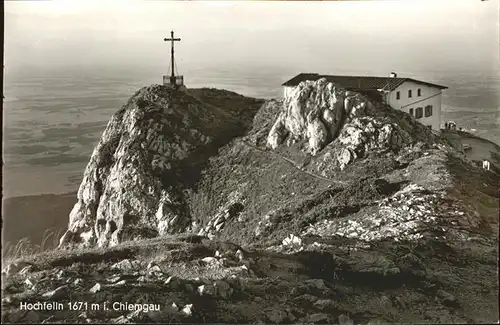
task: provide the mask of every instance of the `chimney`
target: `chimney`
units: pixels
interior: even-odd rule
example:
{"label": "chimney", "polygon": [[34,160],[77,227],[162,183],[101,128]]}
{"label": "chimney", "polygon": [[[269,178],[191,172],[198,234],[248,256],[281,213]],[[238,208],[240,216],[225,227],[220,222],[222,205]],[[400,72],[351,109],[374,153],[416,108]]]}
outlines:
{"label": "chimney", "polygon": [[397,76],[398,75],[394,72],[391,72],[390,75],[391,78],[396,78]]}

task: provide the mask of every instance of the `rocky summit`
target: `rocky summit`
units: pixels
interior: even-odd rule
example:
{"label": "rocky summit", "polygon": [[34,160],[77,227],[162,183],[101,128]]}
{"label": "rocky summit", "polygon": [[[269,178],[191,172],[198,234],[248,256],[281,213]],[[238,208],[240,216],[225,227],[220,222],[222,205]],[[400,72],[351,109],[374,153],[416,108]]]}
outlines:
{"label": "rocky summit", "polygon": [[[11,261],[3,270],[2,322],[219,323],[287,323],[358,324],[415,323],[491,323],[499,320],[497,260],[500,148],[488,142],[491,170],[485,170],[456,144],[457,137],[473,137],[465,132],[435,133],[408,115],[385,105],[377,93],[348,91],[323,79],[303,82],[283,100],[263,100],[245,97],[229,91],[203,88],[177,91],[158,85],[140,89],[111,119],[88,163],[75,205],[70,214],[68,228],[57,249]],[[476,138],[477,144],[488,141]]]}
{"label": "rocky summit", "polygon": [[218,91],[176,92],[161,86],[145,87],[131,97],[127,104],[112,117],[91,157],[78,192],[78,201],[71,212],[68,230],[61,239],[61,244],[76,243],[85,246],[107,246],[138,238],[148,238],[187,231],[191,226],[191,217],[183,190],[195,182],[204,161],[220,147],[245,130],[245,117],[257,108],[258,100],[248,99],[228,93],[222,93],[220,100],[232,100],[232,105],[240,105],[241,116],[235,116],[210,103],[201,101],[198,96],[216,96]]}

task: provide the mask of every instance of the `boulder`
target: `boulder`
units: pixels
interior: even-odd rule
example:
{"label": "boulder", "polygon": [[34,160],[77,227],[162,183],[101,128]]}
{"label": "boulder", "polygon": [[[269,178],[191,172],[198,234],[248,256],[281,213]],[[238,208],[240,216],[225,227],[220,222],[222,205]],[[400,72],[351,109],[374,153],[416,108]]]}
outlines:
{"label": "boulder", "polygon": [[96,283],[90,290],[91,293],[96,293],[100,291],[101,289],[101,285],[98,283]]}
{"label": "boulder", "polygon": [[193,312],[193,304],[188,304],[186,305],[182,308],[181,313],[185,315],[186,316],[191,316]]}
{"label": "boulder", "polygon": [[329,324],[331,323],[331,319],[328,314],[320,313],[316,313],[314,314],[310,314],[303,318],[303,323],[322,324]]}
{"label": "boulder", "polygon": [[128,259],[125,259],[121,261],[116,263],[111,266],[111,269],[116,269],[124,271],[129,271],[140,267],[140,262],[138,261],[132,261]]}
{"label": "boulder", "polygon": [[330,299],[319,299],[321,300],[317,300],[314,304],[314,307],[322,311],[324,310],[328,310],[333,309],[337,307],[337,303],[334,301]]}
{"label": "boulder", "polygon": [[207,284],[209,285],[202,285],[197,288],[197,291],[200,296],[216,296],[216,289],[214,285]]}
{"label": "boulder", "polygon": [[50,300],[58,300],[67,297],[68,293],[69,293],[69,289],[68,285],[63,285],[51,291],[49,291],[43,294],[42,296]]}
{"label": "boulder", "polygon": [[285,238],[282,242],[283,245],[286,246],[301,246],[302,244],[302,240],[298,237],[292,234],[290,234],[289,237]]}

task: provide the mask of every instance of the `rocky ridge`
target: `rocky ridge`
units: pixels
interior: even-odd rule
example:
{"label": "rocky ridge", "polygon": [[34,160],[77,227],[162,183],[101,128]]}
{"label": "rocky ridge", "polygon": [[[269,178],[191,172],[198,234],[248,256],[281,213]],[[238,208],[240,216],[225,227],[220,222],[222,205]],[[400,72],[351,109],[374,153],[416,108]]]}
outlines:
{"label": "rocky ridge", "polygon": [[[138,92],[110,122],[89,163],[79,193],[79,202],[72,211],[69,229],[58,250],[13,263],[5,271],[2,320],[10,321],[137,322],[316,323],[361,324],[394,323],[456,323],[489,322],[498,320],[497,279],[498,175],[476,167],[442,137],[436,135],[406,114],[386,106],[372,94],[352,93],[321,80],[301,83],[288,99],[262,102],[218,90],[195,90],[174,94],[159,86],[145,88]],[[19,312],[19,301],[59,301],[65,303],[75,300],[98,303],[102,309],[84,312]],[[123,302],[141,304],[141,310],[102,310],[104,302]],[[151,150],[141,148],[150,133],[150,141],[163,137]],[[160,170],[152,167],[156,158],[168,155]],[[117,156],[109,160],[105,148]],[[189,235],[171,235],[184,231]]]}

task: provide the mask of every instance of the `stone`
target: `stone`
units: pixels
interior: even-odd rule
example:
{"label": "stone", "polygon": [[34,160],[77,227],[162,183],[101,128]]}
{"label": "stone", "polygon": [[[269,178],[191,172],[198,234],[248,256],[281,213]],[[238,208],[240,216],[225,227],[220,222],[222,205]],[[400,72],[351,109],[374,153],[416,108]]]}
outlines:
{"label": "stone", "polygon": [[283,141],[288,134],[288,133],[285,127],[285,124],[283,123],[284,115],[281,114],[277,119],[271,129],[267,138],[267,145],[272,149],[276,149]]}
{"label": "stone", "polygon": [[29,265],[24,267],[19,271],[19,274],[24,275],[25,275],[32,272],[34,269],[33,265]]}
{"label": "stone", "polygon": [[243,252],[239,249],[235,252],[235,257],[237,258],[239,262],[242,262],[244,258],[244,256]]}
{"label": "stone", "polygon": [[220,223],[215,226],[215,231],[219,232],[222,228],[224,225],[224,223]]}
{"label": "stone", "polygon": [[49,299],[54,300],[58,300],[64,298],[68,295],[69,292],[68,287],[69,289],[68,285],[64,285],[59,287],[54,290],[44,293],[42,296]]}
{"label": "stone", "polygon": [[330,319],[328,315],[327,314],[319,313],[314,313],[316,314],[311,314],[306,316],[305,318],[305,322],[307,323],[320,324],[328,324],[330,323]]}
{"label": "stone", "polygon": [[122,286],[123,286],[127,283],[126,280],[121,280],[113,284],[111,285],[113,286],[117,286],[115,287]]}
{"label": "stone", "polygon": [[131,320],[135,320],[135,319],[140,317],[140,315],[141,317],[143,312],[140,310],[135,310],[133,311],[127,315],[126,314],[127,319]]}
{"label": "stone", "polygon": [[318,299],[319,298],[310,294],[303,294],[292,299],[295,301],[301,304],[305,303],[314,304]]}
{"label": "stone", "polygon": [[148,273],[153,274],[158,273],[156,274],[161,274],[162,272],[161,268],[157,265],[156,265],[152,266],[152,267],[148,269]]}
{"label": "stone", "polygon": [[32,281],[28,278],[24,281],[24,284],[30,288],[31,289],[34,285]]}
{"label": "stone", "polygon": [[121,275],[117,275],[117,276],[112,277],[106,280],[110,283],[115,283],[119,281],[122,277]]}
{"label": "stone", "polygon": [[315,119],[308,124],[307,129],[307,133],[309,149],[311,154],[315,155],[324,148],[327,142],[329,136],[326,128],[323,122],[319,119]]}
{"label": "stone", "polygon": [[193,304],[188,304],[186,305],[185,305],[181,311],[181,313],[182,313],[187,316],[191,316],[193,311]]}
{"label": "stone", "polygon": [[339,165],[340,169],[342,170],[353,160],[353,156],[350,150],[348,149],[342,149],[339,154],[337,158]]}
{"label": "stone", "polygon": [[290,234],[289,237],[285,238],[282,242],[283,245],[286,246],[301,246],[302,244],[302,240],[298,237],[292,234]]}
{"label": "stone", "polygon": [[216,296],[216,288],[212,285],[202,285],[197,288],[197,291],[200,296]]}
{"label": "stone", "polygon": [[59,270],[56,274],[57,279],[61,279],[65,277],[66,274],[65,274],[64,270]]}
{"label": "stone", "polygon": [[130,260],[129,259],[125,259],[121,261],[112,265],[111,268],[112,269],[117,269],[125,271],[126,270],[131,270],[132,268],[132,264]]}
{"label": "stone", "polygon": [[213,257],[204,257],[206,258],[202,258],[201,261],[207,264],[211,265],[218,264],[219,262],[217,258]]}
{"label": "stone", "polygon": [[306,280],[305,282],[308,286],[316,289],[320,291],[330,291],[330,288],[326,285],[325,280],[321,279],[309,279],[311,280]]}
{"label": "stone", "polygon": [[96,293],[100,291],[101,289],[101,285],[98,283],[96,283],[90,290],[91,293]]}
{"label": "stone", "polygon": [[127,324],[131,323],[125,315],[122,315],[116,318],[112,319],[112,323],[119,324]]}
{"label": "stone", "polygon": [[314,303],[314,307],[320,310],[326,310],[336,308],[337,304],[333,300],[329,299],[320,299],[322,300],[318,300]]}

